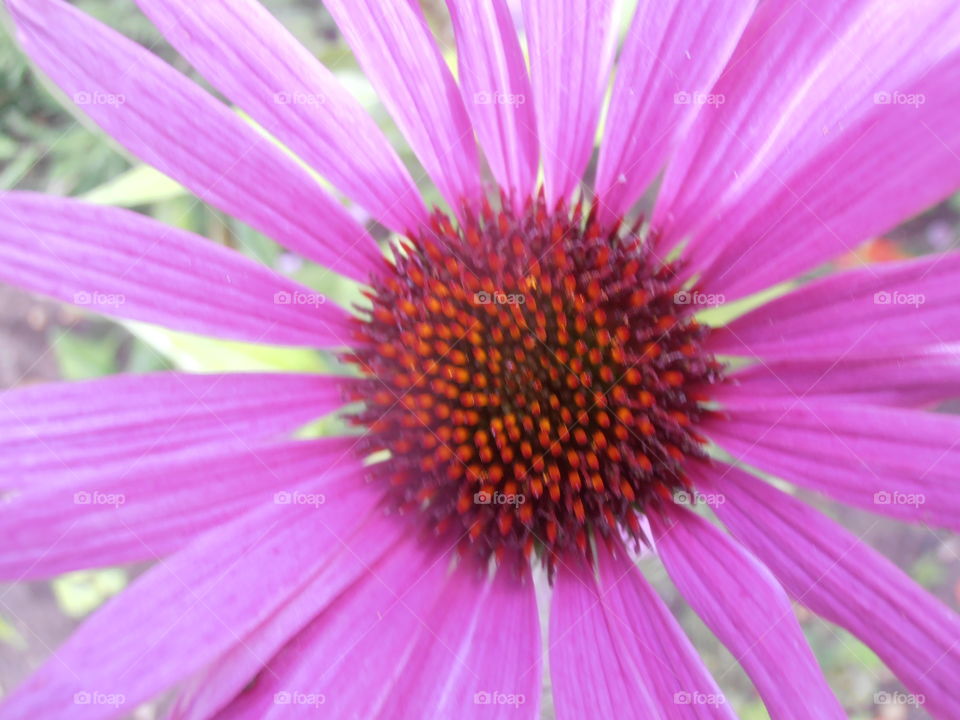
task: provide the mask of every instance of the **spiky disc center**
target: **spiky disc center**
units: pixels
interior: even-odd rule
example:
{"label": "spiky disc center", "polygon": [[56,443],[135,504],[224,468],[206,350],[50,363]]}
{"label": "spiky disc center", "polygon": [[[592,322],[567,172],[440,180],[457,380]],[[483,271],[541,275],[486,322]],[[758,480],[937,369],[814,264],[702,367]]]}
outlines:
{"label": "spiky disc center", "polygon": [[586,554],[591,533],[639,532],[638,514],[685,484],[683,461],[702,456],[701,441],[692,430],[701,416],[702,388],[718,380],[720,368],[700,347],[706,330],[685,315],[690,308],[676,304],[677,283],[674,267],[655,261],[635,230],[602,227],[579,207],[550,212],[541,200],[529,202],[525,213],[487,209],[457,225],[439,213],[420,235],[408,238],[387,279],[375,284],[370,315],[360,332],[365,346],[353,356],[366,375],[355,388],[366,407],[354,419],[370,428],[368,450],[389,450],[391,458],[376,469],[391,479],[396,508],[419,511],[437,533],[452,533],[483,557],[515,552],[528,559],[535,550],[551,565],[557,554],[571,549]]}

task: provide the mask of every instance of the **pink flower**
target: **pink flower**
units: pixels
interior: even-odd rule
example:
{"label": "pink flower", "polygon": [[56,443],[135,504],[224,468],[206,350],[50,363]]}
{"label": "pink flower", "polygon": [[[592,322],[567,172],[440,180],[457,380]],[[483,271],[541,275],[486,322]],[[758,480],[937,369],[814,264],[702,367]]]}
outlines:
{"label": "pink flower", "polygon": [[[132,212],[17,191],[0,196],[0,279],[102,312],[220,338],[337,350],[360,375],[161,373],[17,390],[0,397],[2,577],[25,581],[79,568],[157,560],[155,565],[93,616],[0,709],[0,718],[108,717],[176,687],[174,717],[537,718],[541,691],[541,633],[533,577],[545,567],[550,610],[546,636],[556,717],[733,717],[732,710],[676,621],[633,563],[643,543],[654,550],[683,596],[747,672],[773,719],[843,717],[792,611],[789,596],[867,643],[934,717],[960,718],[960,619],[847,529],[752,473],[754,469],[846,503],[905,520],[955,530],[960,526],[960,421],[923,409],[958,392],[960,260],[956,253],[848,270],[808,282],[716,329],[693,316],[809,272],[945,197],[960,185],[960,6],[953,2],[864,0],[641,2],[620,52],[592,183],[574,201],[589,165],[618,42],[614,0],[524,0],[529,71],[505,0],[450,0],[460,79],[455,80],[414,1],[325,0],[362,67],[452,213],[428,212],[407,169],[353,97],[253,0],[137,0],[178,52],[290,153],[156,56],[59,0],[6,0],[20,41],[37,65],[121,145],[214,205],[300,254],[366,286],[370,305],[348,310],[227,249]],[[291,433],[346,402],[363,436],[302,440]],[[292,155],[400,237],[388,261],[365,228]],[[620,223],[662,173],[649,225]],[[728,534],[684,505],[709,504]],[[495,182],[484,181],[476,138]]]}

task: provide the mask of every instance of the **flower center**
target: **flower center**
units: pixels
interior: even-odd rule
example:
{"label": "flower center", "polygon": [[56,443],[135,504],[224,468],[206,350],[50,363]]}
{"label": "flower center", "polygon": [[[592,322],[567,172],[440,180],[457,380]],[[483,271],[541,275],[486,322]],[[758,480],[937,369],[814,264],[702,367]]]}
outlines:
{"label": "flower center", "polygon": [[404,241],[386,278],[374,282],[369,318],[362,321],[363,348],[350,357],[364,372],[353,388],[366,405],[353,419],[369,428],[365,452],[388,450],[391,457],[373,470],[390,481],[395,509],[420,513],[435,533],[451,535],[482,558],[540,555],[550,567],[564,551],[587,554],[591,535],[640,534],[639,514],[686,486],[684,460],[703,457],[702,439],[692,430],[704,413],[705,388],[719,379],[721,366],[701,350],[706,328],[695,323],[681,299],[674,266],[655,260],[636,229],[604,228],[580,205],[551,212],[542,199],[530,201],[522,214],[486,207],[457,225],[439,213],[421,233]]}

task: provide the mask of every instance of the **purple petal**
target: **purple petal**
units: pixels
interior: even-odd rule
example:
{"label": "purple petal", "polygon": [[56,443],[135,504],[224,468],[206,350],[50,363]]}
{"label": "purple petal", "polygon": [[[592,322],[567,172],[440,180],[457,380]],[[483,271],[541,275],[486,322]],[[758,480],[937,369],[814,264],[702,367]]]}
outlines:
{"label": "purple petal", "polygon": [[760,401],[726,401],[724,412],[727,417],[710,421],[705,429],[709,437],[739,461],[826,494],[842,502],[902,519],[955,529],[960,528],[960,494],[956,490],[956,479],[960,471],[960,417],[936,413],[871,406],[857,406],[833,400],[772,399]]}
{"label": "purple petal", "polygon": [[335,348],[349,344],[353,329],[350,316],[323,296],[278,275],[238,253],[130,211],[37,194],[16,192],[0,194],[0,280],[105,314],[158,324],[172,329],[250,342]]}
{"label": "purple petal", "polygon": [[326,67],[319,63],[260,3],[243,0],[210,0],[200,3],[183,0],[138,0],[139,5],[176,49],[221,92],[344,193],[371,212],[378,221],[399,232],[416,229],[426,221],[426,209],[407,170],[376,124]]}
{"label": "purple petal", "polygon": [[837,356],[873,350],[886,352],[940,344],[960,340],[960,323],[956,322],[956,308],[960,298],[960,251],[908,261],[883,264],[829,275],[773,300],[716,331],[710,338],[710,347],[714,352],[753,355],[769,358],[790,358],[800,354],[831,352]]}
{"label": "purple petal", "polygon": [[125,697],[124,709],[132,708],[206,666],[267,619],[312,579],[327,562],[324,546],[335,546],[357,526],[369,511],[376,497],[364,489],[328,495],[325,504],[269,504],[209,533],[149,571],[92,616],[27,682],[7,698],[2,708],[7,718],[44,717],[99,718],[117,713],[111,705],[75,703],[76,695],[95,692]]}
{"label": "purple petal", "polygon": [[[611,716],[679,720],[690,718],[734,718],[725,698],[674,618],[620,546],[613,552],[604,545],[598,545],[599,579],[583,567],[577,569],[564,565],[559,568],[554,603],[555,624],[551,626],[551,661],[558,718],[590,717],[590,707],[611,709]],[[583,677],[585,671],[597,677]]]}
{"label": "purple petal", "polygon": [[532,88],[544,174],[544,182],[547,202],[551,205],[562,199],[567,199],[579,182],[591,156],[601,109],[608,85],[617,42],[616,2],[612,0],[524,0],[522,4],[530,58]]}
{"label": "purple petal", "polygon": [[660,170],[680,139],[684,137],[697,114],[716,109],[710,91],[733,50],[756,4],[756,0],[662,0],[640,3],[618,60],[614,88],[598,162],[596,192],[600,200],[600,216],[603,221],[620,218],[642,194]]}
{"label": "purple petal", "polygon": [[381,2],[377,0],[324,0],[324,4],[335,20],[363,69],[428,173],[452,207],[459,209],[463,201],[476,202],[481,195],[479,168],[472,127],[455,81],[436,45],[418,4],[404,0],[396,2]]}
{"label": "purple petal", "polygon": [[923,707],[936,717],[960,717],[960,687],[955,680],[960,676],[960,617],[918,585],[892,563],[821,513],[771,486],[735,468],[707,470],[707,485],[725,498],[725,502],[714,505],[715,512],[736,537],[772,571],[791,594],[816,613],[848,630],[873,649],[911,691],[924,698]]}
{"label": "purple petal", "polygon": [[678,589],[711,630],[728,648],[750,677],[760,694],[773,720],[821,718],[846,718],[845,714],[828,686],[806,641],[786,594],[768,570],[742,548],[699,516],[672,505],[664,505],[661,512],[649,514],[658,553]]}
{"label": "purple petal", "polygon": [[349,588],[372,572],[382,558],[400,544],[409,526],[392,516],[374,513],[351,534],[343,536],[342,541],[323,549],[326,561],[320,572],[292,598],[267,619],[190,680],[185,690],[178,698],[171,720],[206,720],[224,708],[250,684],[276,654],[323,610]]}
{"label": "purple petal", "polygon": [[60,0],[7,0],[24,50],[97,124],[128,150],[193,191],[197,196],[264,233],[293,250],[363,283],[383,269],[382,257],[375,243],[340,203],[331,198],[302,167],[232,111],[147,50]]}
{"label": "purple petal", "polygon": [[450,554],[436,551],[407,536],[273,657],[250,690],[240,696],[217,717],[230,718],[286,718],[294,711],[321,710],[325,719],[390,717],[392,691],[402,677],[407,660],[428,627],[425,620],[437,611],[434,607],[446,583]]}
{"label": "purple petal", "polygon": [[5,539],[0,552],[0,577],[17,581],[47,577],[68,571],[159,559],[183,548],[205,532],[231,520],[256,507],[275,502],[309,501],[319,505],[332,481],[347,474],[352,479],[361,475],[363,470],[350,451],[356,439],[340,438],[250,445],[230,443],[175,458],[149,458],[124,469],[95,475],[88,473],[56,483],[45,484],[6,498],[0,509],[0,529]]}
{"label": "purple petal", "polygon": [[627,654],[622,657],[614,635],[623,631],[619,628],[611,628],[605,616],[603,602],[591,569],[584,562],[576,561],[575,565],[562,564],[558,570],[552,593],[549,632],[551,681],[557,720],[577,720],[590,717],[614,717],[635,720],[657,717],[657,707],[652,690],[640,683],[641,671]]}
{"label": "purple petal", "polygon": [[687,250],[704,288],[735,299],[813,268],[897,224],[953,192],[960,184],[960,125],[955,121],[960,103],[960,7],[950,2],[889,3],[884,0],[813,0],[801,3],[761,3],[724,73],[711,92],[725,100],[714,112],[702,112],[665,176],[653,224],[663,231],[666,248],[688,238]]}
{"label": "purple petal", "polygon": [[460,567],[448,581],[436,604],[436,611],[422,617],[425,628],[387,705],[390,717],[447,718],[536,720],[539,716],[541,685],[541,648],[538,613],[532,577],[528,569],[522,572],[510,567],[500,567],[492,580],[487,579],[485,571],[468,566]]}
{"label": "purple petal", "polygon": [[464,102],[495,178],[510,195],[518,209],[534,190],[539,160],[532,92],[524,58],[509,10],[503,0],[447,0],[453,24],[458,49],[458,69]]}
{"label": "purple petal", "polygon": [[919,407],[960,396],[960,348],[943,346],[924,350],[907,350],[890,354],[881,352],[849,354],[838,357],[831,355],[805,356],[762,361],[728,376],[731,384],[713,389],[712,397],[722,403],[726,398],[751,397],[769,397],[794,398],[821,397],[853,403]]}
{"label": "purple petal", "polygon": [[0,467],[0,489],[36,487],[52,482],[130,472],[140,461],[186,455],[211,446],[238,446],[287,433],[341,406],[340,392],[334,377],[298,374],[239,373],[200,375],[165,372],[141,375],[120,375],[89,381],[46,384],[0,393],[0,449],[5,461]]}
{"label": "purple petal", "polygon": [[615,554],[598,545],[599,573],[599,589],[611,634],[620,648],[622,663],[627,658],[635,665],[643,682],[649,689],[662,717],[668,720],[685,720],[689,718],[735,718],[726,699],[695,649],[672,614],[622,548]]}

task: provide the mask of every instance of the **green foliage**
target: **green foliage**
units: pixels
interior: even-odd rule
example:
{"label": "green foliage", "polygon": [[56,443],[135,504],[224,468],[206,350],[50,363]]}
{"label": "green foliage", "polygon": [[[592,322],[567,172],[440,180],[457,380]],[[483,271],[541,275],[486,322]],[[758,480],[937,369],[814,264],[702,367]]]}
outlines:
{"label": "green foliage", "polygon": [[127,584],[127,576],[125,571],[120,569],[108,569],[93,571],[82,571],[65,574],[53,580],[51,586],[59,606],[69,617],[82,618],[97,608],[112,596],[124,589]]}
{"label": "green foliage", "polygon": [[137,165],[84,194],[82,198],[90,202],[123,207],[133,207],[157,203],[187,195],[187,190],[173,180],[148,165]]}

